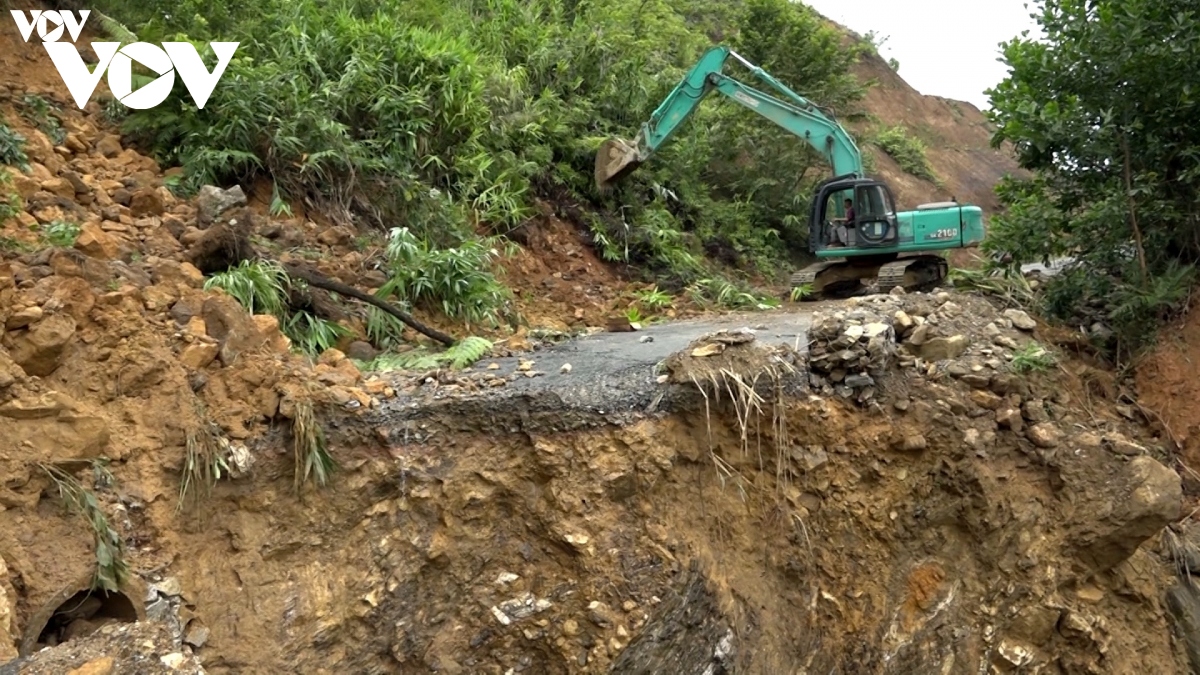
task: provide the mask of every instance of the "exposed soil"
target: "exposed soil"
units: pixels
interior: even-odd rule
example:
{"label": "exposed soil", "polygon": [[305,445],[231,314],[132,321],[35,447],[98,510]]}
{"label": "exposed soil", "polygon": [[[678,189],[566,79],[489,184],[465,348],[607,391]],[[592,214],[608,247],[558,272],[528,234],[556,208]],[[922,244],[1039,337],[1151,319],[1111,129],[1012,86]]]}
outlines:
{"label": "exposed soil", "polygon": [[1152,417],[1152,423],[1160,427],[1167,441],[1175,445],[1179,451],[1179,459],[1189,484],[1195,488],[1200,487],[1200,474],[1195,473],[1200,467],[1200,384],[1195,376],[1200,353],[1200,314],[1190,310],[1186,316],[1162,330],[1159,340],[1155,347],[1138,365],[1135,378],[1139,400]]}
{"label": "exposed soil", "polygon": [[[210,631],[199,653],[207,672],[646,672],[703,672],[811,672],[880,673],[1009,671],[1034,664],[1051,673],[1185,672],[1185,659],[1173,643],[1160,598],[1174,579],[1172,556],[1157,546],[1165,525],[1180,515],[1179,477],[1154,459],[1158,450],[1106,400],[1078,411],[1085,390],[1078,377],[1016,377],[986,364],[1030,339],[1009,326],[989,338],[986,325],[1007,326],[977,298],[914,296],[904,310],[938,327],[931,339],[968,337],[967,350],[929,370],[904,354],[933,354],[898,322],[896,356],[879,373],[872,406],[807,387],[806,375],[788,385],[801,391],[779,397],[765,378],[761,417],[734,404],[743,388],[697,390],[689,374],[711,357],[745,382],[773,358],[753,339],[701,338],[667,362],[669,401],[661,413],[614,418],[577,407],[536,407],[529,398],[463,396],[413,407],[418,390],[368,416],[331,420],[329,434],[342,470],[331,489],[298,498],[290,493],[289,458],[271,436],[255,447],[252,475],[219,486],[194,514],[176,516],[167,473],[148,455],[126,462],[120,474],[133,484],[159,486],[129,533],[145,532],[156,555],[133,557],[136,570],[160,560],[179,582],[186,611]],[[891,310],[870,302],[847,305],[843,326],[866,325]],[[44,509],[25,511],[16,531],[41,531],[62,517]],[[39,545],[32,540],[20,550],[36,558]]]}
{"label": "exposed soil", "polygon": [[[381,283],[370,243],[312,214],[268,218],[262,185],[245,187],[249,202],[207,217],[201,200],[178,200],[163,186],[164,168],[125,146],[92,108],[78,115],[45,56],[0,30],[0,114],[28,139],[33,168],[15,180],[25,210],[0,230],[10,241],[32,243],[36,229],[64,217],[84,227],[74,247],[3,251],[0,280],[0,673],[648,673],[1073,673],[1184,672],[1200,652],[1186,616],[1200,617],[1200,600],[1176,580],[1200,569],[1175,462],[1101,371],[1066,354],[1060,368],[1026,376],[1013,365],[1032,340],[1055,343],[1054,333],[976,297],[952,294],[882,296],[816,305],[821,314],[746,320],[628,333],[531,352],[527,329],[494,332],[513,356],[483,361],[469,371],[362,375],[340,349],[312,361],[292,352],[273,319],[249,315],[224,293],[203,290],[195,249],[217,228],[235,228],[283,260],[307,260],[329,277],[370,291]],[[565,330],[599,326],[628,305],[628,286],[581,241],[577,227],[545,213],[518,234],[525,248],[504,267],[529,327]],[[310,405],[337,464],[330,486],[295,488],[295,446],[304,439]],[[26,93],[39,93],[63,106],[66,139],[57,147],[16,109]],[[110,527],[129,577],[111,594],[88,593]],[[190,449],[209,450],[226,463],[210,492],[197,485],[181,500]],[[53,470],[76,477],[108,527],[63,510]],[[459,327],[423,313],[422,319],[455,334]],[[960,178],[965,202],[979,176]],[[361,327],[361,317],[344,306],[346,325]]]}

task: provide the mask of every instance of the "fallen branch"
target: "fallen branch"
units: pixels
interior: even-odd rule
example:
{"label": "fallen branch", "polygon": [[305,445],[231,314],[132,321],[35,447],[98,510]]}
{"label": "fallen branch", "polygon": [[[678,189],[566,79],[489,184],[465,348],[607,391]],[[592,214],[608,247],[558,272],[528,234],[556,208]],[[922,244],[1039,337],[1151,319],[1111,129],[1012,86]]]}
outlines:
{"label": "fallen branch", "polygon": [[[224,222],[213,226],[189,250],[186,260],[198,268],[203,274],[208,275],[231,268],[246,260],[273,260],[255,250],[248,236],[250,228],[245,225],[234,227]],[[345,284],[330,279],[310,267],[293,262],[282,264],[288,276],[303,280],[313,287],[340,294],[374,306],[398,319],[420,333],[449,347],[458,341],[453,337],[421,323],[392,304]],[[242,209],[225,216],[232,222],[250,223],[253,216],[248,209]]]}
{"label": "fallen branch", "polygon": [[283,266],[289,276],[303,280],[310,285],[367,303],[395,317],[410,327],[426,336],[439,342],[448,347],[452,346],[458,341],[451,336],[423,324],[391,304],[348,285],[337,282],[312,270],[293,263],[289,263]]}

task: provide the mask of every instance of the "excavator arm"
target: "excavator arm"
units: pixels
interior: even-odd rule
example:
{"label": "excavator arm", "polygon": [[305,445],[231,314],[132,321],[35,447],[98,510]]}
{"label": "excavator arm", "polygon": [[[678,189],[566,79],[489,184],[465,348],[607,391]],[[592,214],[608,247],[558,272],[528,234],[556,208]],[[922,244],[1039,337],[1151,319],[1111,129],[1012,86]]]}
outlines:
{"label": "excavator arm", "polygon": [[[709,49],[656,109],[633,142],[615,138],[603,142],[596,156],[595,177],[598,187],[604,189],[626,176],[644,162],[684,124],[708,94],[715,91],[766,118],[806,142],[825,158],[839,177],[862,177],[863,173],[861,153],[849,135],[833,117],[727,47],[720,46]],[[732,57],[779,93],[779,98],[755,89],[720,71]]]}

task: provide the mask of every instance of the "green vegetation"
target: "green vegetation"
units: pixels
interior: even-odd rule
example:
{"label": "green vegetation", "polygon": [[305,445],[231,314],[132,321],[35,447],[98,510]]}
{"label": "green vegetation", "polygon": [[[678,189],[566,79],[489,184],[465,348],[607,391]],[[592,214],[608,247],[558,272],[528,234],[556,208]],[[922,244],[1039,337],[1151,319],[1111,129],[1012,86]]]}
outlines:
{"label": "green vegetation", "polygon": [[48,136],[51,142],[56,145],[61,145],[66,141],[67,131],[62,127],[60,119],[62,112],[58,106],[41,96],[34,94],[26,94],[17,103],[18,108],[24,118]]}
{"label": "green vegetation", "polygon": [[177,513],[186,507],[198,504],[202,498],[210,498],[213,487],[224,476],[228,476],[230,471],[218,426],[209,420],[203,413],[203,409],[199,407],[198,411],[201,424],[187,431],[185,446],[185,460],[177,505]]}
{"label": "green vegetation", "polygon": [[13,130],[6,124],[0,122],[0,165],[8,165],[27,172],[30,168],[29,161],[24,149],[26,139],[20,134]]}
{"label": "green vegetation", "polygon": [[1035,342],[1031,342],[1015,352],[1010,365],[1014,372],[1021,373],[1028,373],[1045,371],[1057,365],[1057,358],[1041,345]]}
{"label": "green vegetation", "polygon": [[420,348],[397,354],[384,354],[365,366],[368,370],[384,372],[395,370],[432,370],[448,366],[453,369],[463,369],[473,364],[485,356],[493,348],[493,343],[477,336],[470,336],[461,340],[454,345],[442,351],[434,352]]}
{"label": "green vegetation", "polygon": [[294,292],[303,292],[306,288],[302,281],[290,278],[278,264],[270,261],[244,261],[238,266],[212,276],[205,282],[205,289],[221,288],[253,314],[268,314],[277,317],[282,332],[302,351],[311,355],[316,355],[332,347],[348,330],[339,324],[319,317],[309,311],[294,309],[289,302],[289,295]]}
{"label": "green vegetation", "polygon": [[42,228],[41,235],[41,239],[48,244],[52,246],[69,248],[73,246],[81,232],[81,226],[75,223],[60,220],[56,220],[47,224]]}
{"label": "green vegetation", "polygon": [[1013,142],[1023,166],[1036,174],[1030,181],[1007,180],[997,189],[1008,212],[994,219],[985,249],[1008,264],[1073,256],[1076,262],[1048,283],[1041,301],[1050,315],[1085,327],[1101,321],[1116,332],[1115,354],[1123,359],[1134,355],[1151,341],[1158,326],[1184,308],[1196,279],[1194,267],[1200,257],[1196,223],[1200,215],[1200,168],[1200,128],[1194,122],[1200,110],[1200,95],[1193,78],[1185,75],[1200,69],[1200,17],[1195,9],[1170,0],[1041,0],[1039,19],[1047,40],[1016,39],[1003,46],[1011,75],[990,92],[993,109],[989,115],[998,128],[994,143]]}
{"label": "green vegetation", "polygon": [[0,227],[9,220],[18,216],[21,211],[21,203],[19,195],[14,191],[12,177],[7,169],[0,168]]}
{"label": "green vegetation", "polygon": [[[338,215],[347,214],[392,236],[389,296],[479,323],[500,319],[508,296],[487,269],[497,245],[479,237],[504,235],[529,215],[536,198],[581,205],[584,222],[605,258],[633,263],[673,292],[718,274],[706,261],[717,260],[734,269],[778,273],[784,261],[805,248],[808,193],[829,167],[804,144],[733,103],[714,99],[662,153],[613,193],[601,194],[592,184],[594,152],[607,135],[631,136],[715,36],[803,94],[849,118],[863,90],[848,69],[858,56],[806,6],[784,0],[754,0],[732,4],[701,0],[624,0],[583,4],[568,0],[361,0],[240,3],[98,0],[98,9],[138,31],[139,39],[239,40],[243,43],[204,110],[197,110],[180,82],[172,99],[151,111],[125,111],[123,129],[165,163],[187,167],[180,191],[267,175],[278,189],[273,208],[281,212],[301,200]],[[415,257],[436,262],[437,271],[414,269],[397,262]]]}
{"label": "green vegetation", "polygon": [[925,145],[920,139],[910,135],[903,125],[898,125],[882,129],[875,134],[871,141],[895,160],[905,172],[917,177],[937,183],[938,178],[928,163]]}
{"label": "green vegetation", "polygon": [[325,435],[315,416],[312,401],[307,398],[296,402],[292,428],[295,467],[294,472],[294,487],[298,495],[307,481],[313,483],[320,487],[324,487],[328,484],[337,465],[328,451]]}
{"label": "green vegetation", "polygon": [[[406,306],[420,305],[428,309],[438,309],[448,317],[463,320],[470,324],[486,323],[492,327],[499,326],[500,317],[511,297],[511,292],[498,281],[489,270],[501,247],[511,254],[510,246],[496,237],[463,239],[456,247],[436,249],[429,241],[420,241],[407,227],[392,230],[386,253],[390,278],[377,294],[383,300],[397,300]],[[395,319],[373,308],[373,316],[382,315]]]}
{"label": "green vegetation", "polygon": [[736,309],[767,309],[777,307],[781,304],[779,299],[757,295],[744,284],[736,284],[722,278],[707,278],[696,281],[686,291],[693,301],[702,306],[712,306]]}
{"label": "green vegetation", "polygon": [[[93,535],[95,551],[96,565],[91,586],[92,590],[104,590],[112,592],[119,590],[129,576],[129,566],[124,557],[124,545],[121,537],[112,527],[94,491],[84,487],[77,477],[57,466],[43,463],[38,465],[50,479],[67,511],[85,518]],[[104,461],[94,459],[91,463],[95,486],[111,486],[114,480]]]}

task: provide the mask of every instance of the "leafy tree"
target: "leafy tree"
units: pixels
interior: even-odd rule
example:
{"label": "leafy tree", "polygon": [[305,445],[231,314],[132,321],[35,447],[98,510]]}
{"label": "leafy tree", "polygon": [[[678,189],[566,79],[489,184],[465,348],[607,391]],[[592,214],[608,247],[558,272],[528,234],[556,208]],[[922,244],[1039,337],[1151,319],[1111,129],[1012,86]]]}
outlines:
{"label": "leafy tree", "polygon": [[1168,316],[1185,296],[1200,249],[1200,127],[1195,122],[1200,108],[1200,17],[1191,4],[1168,0],[1041,0],[1037,17],[1046,39],[1017,38],[1003,45],[1004,58],[1011,69],[1010,76],[990,91],[996,146],[1011,140],[1024,167],[1037,173],[1031,181],[1008,180],[997,190],[1009,211],[995,219],[985,249],[1020,262],[1071,256],[1078,262],[1052,284],[1047,293],[1048,310],[1062,317],[1104,321],[1117,327],[1122,354],[1145,344],[1155,324]]}

